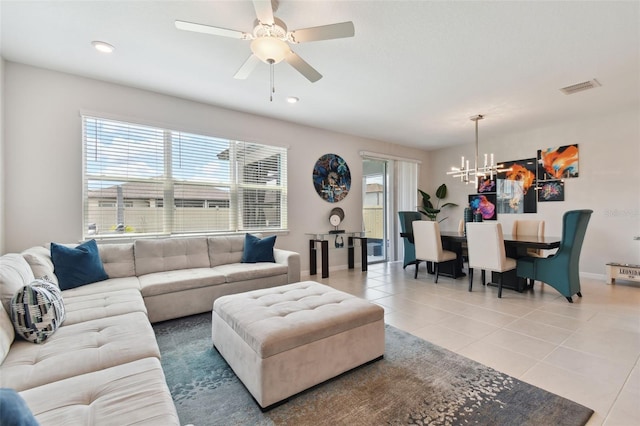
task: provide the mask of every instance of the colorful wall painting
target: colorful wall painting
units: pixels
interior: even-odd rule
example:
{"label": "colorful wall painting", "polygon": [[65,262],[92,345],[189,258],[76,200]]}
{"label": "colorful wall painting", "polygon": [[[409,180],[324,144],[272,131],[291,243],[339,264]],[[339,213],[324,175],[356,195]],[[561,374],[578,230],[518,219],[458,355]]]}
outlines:
{"label": "colorful wall painting", "polygon": [[349,191],[351,183],[351,178],[350,171],[346,162],[343,158],[335,154],[326,154],[319,158],[314,167],[313,172],[313,181],[314,187],[319,196],[328,202],[333,203],[338,202],[345,198]]}
{"label": "colorful wall painting", "polygon": [[485,177],[479,177],[478,180],[478,185],[477,192],[480,193],[492,193],[496,192],[496,183],[495,179],[493,179]]}
{"label": "colorful wall painting", "polygon": [[538,202],[564,201],[565,192],[564,189],[564,182],[560,180],[548,180],[539,182],[537,191],[538,195]]}
{"label": "colorful wall painting", "polygon": [[490,194],[471,194],[468,196],[469,200],[469,205],[472,210],[473,214],[480,213],[482,214],[483,220],[497,220],[496,201],[496,194]]}
{"label": "colorful wall painting", "polygon": [[521,160],[504,162],[503,167],[510,170],[498,174],[497,185],[497,212],[503,214],[528,213],[537,213],[536,178],[536,169],[537,164],[535,158]]}
{"label": "colorful wall painting", "polygon": [[538,180],[554,180],[568,178],[579,177],[579,172],[578,168],[579,162],[579,153],[578,144],[564,146],[544,149],[537,151],[537,160],[538,164],[537,171],[537,176]]}

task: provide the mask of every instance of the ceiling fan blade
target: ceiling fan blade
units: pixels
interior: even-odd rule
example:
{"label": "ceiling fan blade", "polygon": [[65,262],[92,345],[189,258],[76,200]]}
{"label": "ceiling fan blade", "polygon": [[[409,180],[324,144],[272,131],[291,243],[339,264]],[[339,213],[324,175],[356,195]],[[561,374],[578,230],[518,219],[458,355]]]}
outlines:
{"label": "ceiling fan blade", "polygon": [[347,22],[339,23],[296,30],[291,32],[291,38],[294,43],[299,43],[323,40],[342,38],[353,37],[355,33],[353,22],[349,21]]}
{"label": "ceiling fan blade", "polygon": [[255,68],[261,61],[256,55],[252,54],[239,69],[234,76],[235,79],[246,79]]}
{"label": "ceiling fan blade", "polygon": [[273,9],[272,4],[270,0],[253,0],[254,6],[258,20],[263,24],[269,25],[273,25],[274,23]]}
{"label": "ceiling fan blade", "polygon": [[322,75],[299,56],[294,52],[290,51],[285,58],[285,61],[289,64],[299,72],[312,83],[317,81],[322,78]]}
{"label": "ceiling fan blade", "polygon": [[247,39],[250,37],[249,34],[244,32],[206,25],[188,22],[184,21],[176,20],[175,25],[177,29],[196,32],[214,35],[234,38],[241,39]]}

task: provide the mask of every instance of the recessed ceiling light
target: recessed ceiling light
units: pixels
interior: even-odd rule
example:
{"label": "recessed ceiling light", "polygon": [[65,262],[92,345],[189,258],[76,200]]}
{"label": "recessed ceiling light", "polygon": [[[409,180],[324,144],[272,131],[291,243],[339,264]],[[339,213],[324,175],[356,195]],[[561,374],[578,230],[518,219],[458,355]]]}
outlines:
{"label": "recessed ceiling light", "polygon": [[300,98],[291,96],[287,98],[287,102],[293,104],[299,102],[299,99]]}
{"label": "recessed ceiling light", "polygon": [[93,45],[95,49],[102,53],[111,53],[116,49],[111,44],[101,41],[92,41],[91,45]]}

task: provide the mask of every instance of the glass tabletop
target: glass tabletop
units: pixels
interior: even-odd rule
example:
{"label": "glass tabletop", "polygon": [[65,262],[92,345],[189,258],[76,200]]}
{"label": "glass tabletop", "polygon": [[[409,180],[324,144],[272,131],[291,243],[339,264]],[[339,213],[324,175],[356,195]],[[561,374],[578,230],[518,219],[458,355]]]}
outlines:
{"label": "glass tabletop", "polygon": [[358,237],[362,238],[366,236],[366,232],[360,231],[347,231],[335,232],[324,231],[320,232],[312,233],[308,232],[304,234],[313,238],[313,239],[322,240],[328,239],[337,236],[341,235],[349,237]]}

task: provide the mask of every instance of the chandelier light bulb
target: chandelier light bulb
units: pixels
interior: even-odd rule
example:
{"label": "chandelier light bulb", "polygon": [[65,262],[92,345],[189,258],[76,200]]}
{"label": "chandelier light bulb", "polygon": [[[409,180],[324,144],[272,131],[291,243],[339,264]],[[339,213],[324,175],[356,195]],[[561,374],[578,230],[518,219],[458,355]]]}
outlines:
{"label": "chandelier light bulb", "polygon": [[470,169],[469,160],[465,160],[464,156],[461,157],[461,168],[459,169],[452,167],[450,172],[446,173],[455,178],[460,178],[461,182],[470,183],[476,183],[479,178],[489,175],[491,179],[499,173],[504,172],[511,171],[511,168],[505,169],[502,164],[494,165],[494,154],[484,154],[484,165],[480,168],[478,161],[478,121],[484,119],[484,115],[477,115],[470,118],[471,120],[475,122],[475,162],[474,169]]}

